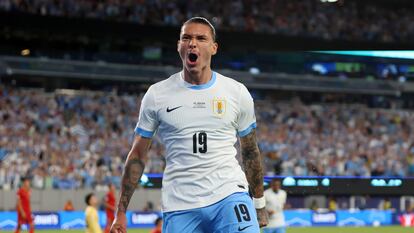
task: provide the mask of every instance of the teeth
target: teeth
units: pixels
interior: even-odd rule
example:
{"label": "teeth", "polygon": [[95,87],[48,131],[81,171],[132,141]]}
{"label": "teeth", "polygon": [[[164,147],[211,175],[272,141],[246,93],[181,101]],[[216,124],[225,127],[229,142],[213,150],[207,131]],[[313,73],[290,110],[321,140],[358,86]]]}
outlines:
{"label": "teeth", "polygon": [[198,56],[195,54],[191,53],[190,55],[189,53],[189,59],[191,62],[195,62],[197,60]]}

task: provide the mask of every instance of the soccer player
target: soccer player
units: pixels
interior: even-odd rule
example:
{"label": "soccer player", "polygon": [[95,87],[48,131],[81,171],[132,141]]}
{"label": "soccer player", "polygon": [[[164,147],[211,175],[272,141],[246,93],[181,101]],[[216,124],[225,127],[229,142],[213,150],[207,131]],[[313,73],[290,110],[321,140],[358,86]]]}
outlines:
{"label": "soccer player", "polygon": [[[182,25],[177,47],[183,66],[182,71],[174,74],[167,79],[151,86],[143,98],[137,125],[135,129],[136,137],[126,161],[122,178],[122,183],[116,218],[111,229],[112,233],[126,233],[126,221],[125,212],[144,169],[152,136],[156,130],[166,147],[166,167],[164,172],[162,193],[163,233],[230,233],[235,232],[256,233],[260,231],[259,226],[267,225],[267,216],[263,194],[263,174],[255,130],[256,124],[253,100],[245,85],[211,70],[211,57],[217,53],[218,45],[215,40],[215,29],[207,19],[200,17],[193,17]],[[235,143],[240,137],[241,153],[244,171],[237,161]],[[254,200],[248,194],[249,187]]]}
{"label": "soccer player", "polygon": [[115,217],[115,204],[116,200],[115,195],[115,185],[111,183],[108,186],[108,191],[105,198],[105,204],[107,221],[106,222],[105,233],[109,233],[110,232],[110,228],[112,224]]}
{"label": "soccer player", "polygon": [[162,233],[162,218],[160,217],[156,219],[155,222],[155,226],[151,231],[151,233]]}
{"label": "soccer player", "polygon": [[16,209],[18,216],[18,220],[16,228],[15,233],[19,233],[21,228],[21,224],[25,224],[29,225],[29,231],[30,233],[34,233],[34,226],[31,209],[30,202],[31,188],[30,179],[27,177],[23,177],[21,180],[22,184],[20,189],[18,190],[17,195],[17,200]]}
{"label": "soccer player", "polygon": [[269,216],[269,222],[268,226],[264,229],[263,233],[286,233],[285,224],[285,220],[283,212],[286,201],[287,195],[284,190],[280,189],[281,185],[279,180],[273,179],[271,182],[271,187],[264,192],[264,194],[266,201],[266,208],[268,212]]}
{"label": "soccer player", "polygon": [[98,202],[98,201],[96,197],[93,193],[89,193],[85,198],[85,202],[87,206],[85,210],[86,233],[102,233],[101,226],[100,228],[98,214],[97,210]]}

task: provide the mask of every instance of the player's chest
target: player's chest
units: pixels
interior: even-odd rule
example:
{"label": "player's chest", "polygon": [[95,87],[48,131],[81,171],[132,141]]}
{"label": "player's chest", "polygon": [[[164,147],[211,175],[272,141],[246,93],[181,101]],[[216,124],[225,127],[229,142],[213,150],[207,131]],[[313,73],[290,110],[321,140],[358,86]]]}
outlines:
{"label": "player's chest", "polygon": [[177,93],[169,98],[165,98],[158,110],[158,116],[161,127],[165,126],[174,129],[182,129],[190,127],[196,127],[201,126],[211,128],[219,128],[235,124],[238,112],[237,99],[224,93],[200,94]]}

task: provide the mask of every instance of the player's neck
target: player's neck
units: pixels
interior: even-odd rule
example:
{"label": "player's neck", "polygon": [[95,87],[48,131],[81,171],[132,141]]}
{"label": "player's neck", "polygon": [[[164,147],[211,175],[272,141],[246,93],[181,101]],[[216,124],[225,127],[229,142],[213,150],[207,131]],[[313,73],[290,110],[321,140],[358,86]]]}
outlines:
{"label": "player's neck", "polygon": [[183,77],[185,81],[191,84],[196,85],[201,85],[207,83],[211,80],[212,75],[212,71],[210,67],[200,70],[202,71],[196,72],[191,72],[186,69],[183,70]]}

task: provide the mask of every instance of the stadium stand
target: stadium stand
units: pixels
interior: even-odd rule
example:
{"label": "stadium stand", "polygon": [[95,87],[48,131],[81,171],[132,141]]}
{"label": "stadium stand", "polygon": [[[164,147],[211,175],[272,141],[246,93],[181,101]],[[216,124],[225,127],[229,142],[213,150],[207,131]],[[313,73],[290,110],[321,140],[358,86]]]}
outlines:
{"label": "stadium stand", "polygon": [[[65,189],[101,187],[111,182],[119,186],[123,163],[133,136],[133,131],[137,118],[141,94],[129,95],[118,95],[114,92],[78,91],[57,90],[53,92],[46,92],[40,89],[30,89],[1,85],[0,90],[0,118],[2,122],[0,129],[0,150],[8,152],[0,165],[0,186],[7,189],[17,187],[21,175],[32,175],[34,188],[49,188]],[[332,176],[380,176],[401,177],[414,176],[414,133],[410,124],[414,119],[413,111],[403,110],[391,105],[391,109],[370,108],[363,104],[317,103],[306,105],[297,98],[289,101],[277,101],[270,98],[256,101],[256,109],[259,126],[258,131],[259,145],[263,153],[268,175],[301,176],[325,175]],[[149,155],[150,159],[145,172],[150,173],[162,173],[164,166],[164,149],[158,139],[155,139]]]}
{"label": "stadium stand", "polygon": [[[338,3],[332,4],[318,0],[304,1],[276,0],[269,1],[249,0],[224,1],[220,5],[212,1],[165,1],[161,0],[153,1],[134,1],[120,0],[86,1],[77,0],[55,1],[51,0],[39,1],[31,1],[25,0],[19,1],[5,0],[0,2],[0,10],[12,12],[23,12],[32,14],[84,18],[94,18],[115,21],[130,21],[138,24],[153,25],[165,25],[178,26],[188,17],[199,15],[212,19],[218,29],[257,32],[261,32],[291,36],[300,36],[322,38],[328,40],[336,39],[358,41],[405,42],[414,40],[413,17],[411,13],[414,7],[412,4],[404,5],[395,4],[391,6],[378,2],[347,0],[342,0]],[[388,30],[392,24],[393,30]]]}

